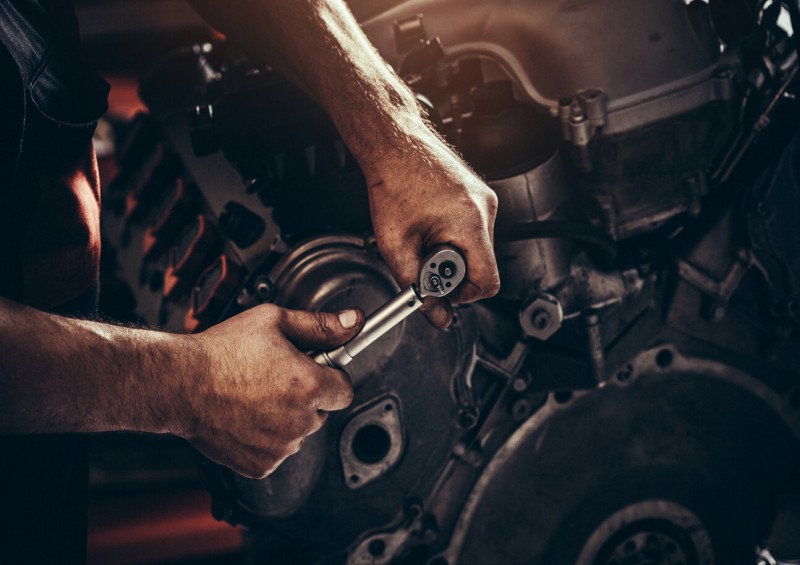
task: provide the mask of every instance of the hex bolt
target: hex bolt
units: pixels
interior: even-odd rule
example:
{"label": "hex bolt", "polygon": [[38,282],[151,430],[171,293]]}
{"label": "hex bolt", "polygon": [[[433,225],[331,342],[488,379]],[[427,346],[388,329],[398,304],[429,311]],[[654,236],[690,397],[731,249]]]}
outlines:
{"label": "hex bolt", "polygon": [[514,402],[511,408],[512,418],[513,420],[518,422],[528,418],[527,417],[531,414],[531,406],[530,402],[526,399],[519,399]]}
{"label": "hex bolt", "polygon": [[530,301],[519,313],[519,320],[523,330],[529,336],[539,340],[544,341],[548,339],[561,328],[563,317],[563,311],[560,303],[556,298],[549,294],[541,293]]}
{"label": "hex bolt", "polygon": [[274,286],[268,278],[264,277],[259,277],[255,282],[254,287],[255,291],[261,301],[269,301],[273,298],[274,292]]}
{"label": "hex bolt", "polygon": [[551,316],[545,309],[539,309],[534,311],[532,315],[532,322],[534,327],[540,330],[544,330],[548,328],[552,320]]}
{"label": "hex bolt", "polygon": [[459,411],[458,418],[458,422],[460,427],[465,430],[471,429],[477,422],[479,415],[476,409],[472,407],[464,407]]}

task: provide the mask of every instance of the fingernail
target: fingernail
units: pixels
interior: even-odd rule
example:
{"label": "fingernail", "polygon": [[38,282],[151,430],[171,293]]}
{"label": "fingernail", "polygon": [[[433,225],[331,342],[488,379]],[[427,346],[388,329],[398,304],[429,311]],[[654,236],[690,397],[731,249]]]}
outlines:
{"label": "fingernail", "polygon": [[357,314],[355,310],[349,309],[339,313],[338,317],[341,324],[344,328],[348,329],[352,328],[356,325],[358,318]]}

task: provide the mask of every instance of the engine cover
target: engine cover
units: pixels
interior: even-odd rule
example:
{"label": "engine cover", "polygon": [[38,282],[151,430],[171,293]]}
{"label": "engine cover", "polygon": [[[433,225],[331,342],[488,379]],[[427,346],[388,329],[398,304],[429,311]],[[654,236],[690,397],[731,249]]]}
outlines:
{"label": "engine cover", "polygon": [[[346,367],[356,391],[351,409],[332,415],[321,432],[310,436],[299,453],[286,461],[275,473],[263,480],[248,480],[210,462],[203,467],[214,490],[228,500],[217,499],[223,516],[228,520],[283,533],[326,555],[344,550],[361,532],[402,519],[402,509],[427,496],[450,453],[459,429],[455,387],[469,360],[476,335],[470,309],[461,308],[455,324],[445,332],[433,329],[421,316],[410,317],[388,333]],[[255,284],[270,286],[273,303],[290,308],[331,311],[357,306],[369,313],[393,296],[399,289],[375,250],[374,243],[351,236],[326,236],[298,245]],[[310,539],[305,533],[316,532]]]}
{"label": "engine cover", "polygon": [[[751,25],[761,34],[722,55],[705,2],[670,0],[546,1],[530,0],[410,0],[363,23],[364,31],[430,108],[430,118],[499,196],[495,249],[504,288],[496,298],[457,309],[453,327],[441,332],[414,314],[347,366],[355,388],[353,407],[336,414],[267,480],[248,480],[210,461],[201,463],[218,517],[250,528],[252,562],[426,565],[537,563],[699,565],[748,563],[768,535],[777,499],[800,490],[800,364],[796,300],[798,275],[792,207],[796,202],[797,151],[774,132],[798,127],[800,112],[783,110],[800,95],[793,42],[766,15]],[[107,192],[104,234],[116,253],[103,288],[125,287],[133,319],[171,330],[197,331],[264,301],[290,308],[331,311],[357,305],[369,313],[399,291],[372,239],[363,175],[322,110],[268,69],[226,45],[205,44],[183,52],[149,77],[142,90],[153,113],[120,156],[122,172]],[[197,76],[191,84],[175,84],[173,77]]]}

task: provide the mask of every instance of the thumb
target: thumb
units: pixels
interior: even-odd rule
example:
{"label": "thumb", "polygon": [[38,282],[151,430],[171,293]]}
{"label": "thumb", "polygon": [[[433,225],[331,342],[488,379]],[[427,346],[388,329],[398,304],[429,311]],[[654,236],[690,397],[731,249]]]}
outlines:
{"label": "thumb", "polygon": [[297,310],[283,310],[279,323],[279,327],[282,332],[297,348],[302,350],[331,348],[341,345],[356,335],[363,325],[364,315],[360,309],[354,308],[341,311],[337,313],[313,312]]}

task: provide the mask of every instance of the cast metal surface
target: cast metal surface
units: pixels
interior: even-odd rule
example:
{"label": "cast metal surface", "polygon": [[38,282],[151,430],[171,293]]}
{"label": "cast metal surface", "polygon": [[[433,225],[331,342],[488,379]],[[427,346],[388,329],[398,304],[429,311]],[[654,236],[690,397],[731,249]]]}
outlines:
{"label": "cast metal surface", "polygon": [[388,472],[398,461],[405,447],[405,442],[399,404],[396,399],[386,396],[375,400],[372,405],[354,410],[354,414],[343,430],[340,441],[340,452],[344,482],[352,489],[361,488]]}
{"label": "cast metal surface", "polygon": [[[796,41],[777,25],[780,6],[747,10],[752,3],[644,0],[579,1],[410,0],[362,22],[368,36],[420,97],[440,132],[498,194],[495,251],[503,285],[497,298],[454,308],[454,323],[442,332],[412,313],[426,295],[441,296],[455,289],[466,268],[459,255],[427,261],[414,289],[398,288],[372,237],[363,175],[323,111],[265,67],[223,44],[202,46],[166,63],[142,88],[153,111],[141,158],[126,157],[122,177],[106,194],[105,237],[118,256],[112,273],[130,288],[131,320],[180,330],[201,272],[222,254],[239,269],[238,287],[215,294],[206,325],[264,302],[311,311],[337,311],[354,306],[373,313],[358,338],[326,356],[335,366],[345,366],[356,392],[352,407],[336,414],[269,478],[254,482],[209,461],[201,462],[218,517],[250,528],[252,563],[445,565],[511,563],[603,565],[748,564],[797,558],[796,537],[784,518],[800,512],[800,387],[798,226],[798,98]],[[192,256],[199,271],[162,293],[159,275],[184,246],[163,237],[162,248],[144,258],[141,245],[176,177],[194,193],[197,214],[224,233],[213,253]],[[168,79],[188,65],[199,79],[181,89]],[[186,107],[198,108],[191,133],[183,117]]]}

